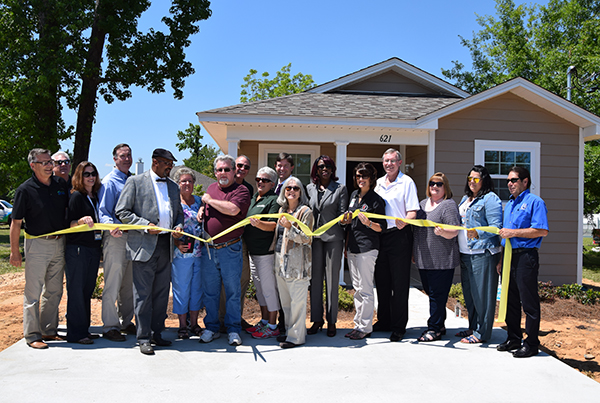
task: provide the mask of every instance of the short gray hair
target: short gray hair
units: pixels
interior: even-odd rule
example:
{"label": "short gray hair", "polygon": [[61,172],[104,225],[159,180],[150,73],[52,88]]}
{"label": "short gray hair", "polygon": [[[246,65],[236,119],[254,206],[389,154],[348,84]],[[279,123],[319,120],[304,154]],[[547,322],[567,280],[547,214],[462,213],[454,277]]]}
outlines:
{"label": "short gray hair", "polygon": [[189,175],[193,178],[194,184],[196,181],[196,176],[194,172],[194,171],[189,168],[185,167],[183,167],[178,169],[175,173],[173,178],[176,183],[179,183],[179,180],[182,175]]}
{"label": "short gray hair", "polygon": [[382,157],[383,160],[386,154],[388,154],[395,153],[397,157],[398,161],[402,161],[402,154],[397,150],[393,148],[388,148],[384,153]]}
{"label": "short gray hair", "polygon": [[279,195],[277,199],[277,203],[285,209],[289,207],[287,198],[285,196],[285,190],[286,186],[288,186],[290,182],[294,181],[299,188],[300,188],[299,205],[308,205],[308,199],[305,193],[304,187],[301,181],[297,178],[293,176],[289,176],[284,182],[281,187]]}
{"label": "short gray hair", "polygon": [[269,178],[275,184],[277,183],[278,177],[277,172],[273,169],[267,166],[266,166],[259,169],[256,175],[258,177],[263,174],[266,174]]}
{"label": "short gray hair", "polygon": [[70,158],[68,154],[66,152],[62,151],[59,151],[55,153],[51,156],[52,161],[53,160],[57,160],[55,159],[59,156],[63,156],[70,160]]}
{"label": "short gray hair", "polygon": [[232,169],[235,169],[235,160],[231,155],[225,154],[227,155],[220,155],[215,158],[213,165],[213,170],[216,170],[216,166],[218,162],[225,161],[227,162]]}
{"label": "short gray hair", "polygon": [[28,163],[30,164],[37,161],[37,156],[43,154],[48,154],[50,157],[50,151],[47,149],[37,148],[31,149],[28,155]]}

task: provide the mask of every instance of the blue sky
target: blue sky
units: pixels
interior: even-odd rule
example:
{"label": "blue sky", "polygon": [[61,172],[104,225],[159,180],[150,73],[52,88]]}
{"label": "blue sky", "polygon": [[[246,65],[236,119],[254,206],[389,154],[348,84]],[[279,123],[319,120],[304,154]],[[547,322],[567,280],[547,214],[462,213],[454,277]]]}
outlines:
{"label": "blue sky", "polygon": [[[211,2],[212,17],[200,23],[200,32],[192,38],[192,43],[186,52],[196,71],[186,82],[183,100],[175,100],[167,85],[167,93],[153,94],[138,88],[133,89],[133,97],[124,102],[115,101],[111,106],[100,100],[93,132],[89,158],[98,168],[102,177],[112,169],[112,148],[121,141],[131,145],[135,162],[140,156],[148,169],[152,150],[158,147],[170,149],[179,161],[189,156],[188,151],[177,152],[177,131],[186,129],[190,123],[198,124],[196,112],[238,104],[243,78],[252,69],[273,74],[291,62],[293,73],[311,74],[318,85],[395,56],[442,79],[441,68],[449,69],[455,59],[470,67],[470,54],[460,43],[459,35],[469,39],[480,29],[475,15],[495,15],[495,2],[491,0],[420,1],[392,0],[354,1],[323,0],[287,1],[261,0],[228,0]],[[157,0],[140,20],[140,29],[151,27],[162,29],[161,17],[167,13],[169,0]],[[68,125],[76,125],[76,113],[65,113],[65,120]],[[62,142],[63,149],[74,149],[71,141]],[[215,145],[209,135],[202,130],[206,142]]]}

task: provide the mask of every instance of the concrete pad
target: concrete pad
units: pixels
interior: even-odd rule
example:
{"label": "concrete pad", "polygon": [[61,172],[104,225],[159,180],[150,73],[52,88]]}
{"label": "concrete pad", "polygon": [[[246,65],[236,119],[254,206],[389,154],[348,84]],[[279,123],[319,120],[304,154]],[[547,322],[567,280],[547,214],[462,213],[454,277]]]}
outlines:
{"label": "concrete pad", "polygon": [[156,349],[156,356],[142,356],[132,335],[123,343],[99,339],[92,345],[86,346],[62,342],[49,342],[50,348],[45,350],[33,350],[22,340],[0,353],[0,401],[19,402],[50,400],[89,402],[127,401],[162,402],[183,399],[210,401],[253,401],[265,399],[280,401],[388,401],[393,398],[402,401],[464,401],[475,400],[481,402],[565,402],[573,399],[595,401],[600,395],[600,384],[546,354],[524,359],[514,359],[510,353],[497,352],[495,346],[506,338],[503,329],[495,329],[490,344],[465,345],[453,334],[467,326],[467,321],[448,311],[447,334],[442,340],[429,343],[417,343],[416,339],[425,328],[429,308],[427,296],[413,288],[410,293],[410,316],[409,329],[404,340],[393,344],[387,339],[389,333],[374,333],[372,338],[361,341],[353,341],[342,337],[350,329],[339,329],[336,337],[328,339],[324,331],[308,337],[306,345],[288,350],[280,349],[274,339],[255,340],[244,333],[242,346],[230,347],[226,335],[208,344],[199,344],[198,339],[176,340],[176,328],[163,332],[163,337],[175,341],[171,347]]}

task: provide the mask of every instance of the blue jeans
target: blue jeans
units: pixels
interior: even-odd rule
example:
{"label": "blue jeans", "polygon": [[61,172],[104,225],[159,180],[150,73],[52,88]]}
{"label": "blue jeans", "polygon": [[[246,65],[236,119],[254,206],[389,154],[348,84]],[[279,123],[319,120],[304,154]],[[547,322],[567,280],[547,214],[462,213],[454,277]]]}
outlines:
{"label": "blue jeans", "polygon": [[241,307],[240,309],[242,262],[242,242],[238,242],[232,245],[218,249],[210,248],[208,251],[204,249],[201,257],[202,277],[202,286],[206,311],[204,322],[207,329],[213,332],[218,332],[220,327],[219,318],[219,307],[221,288],[223,283],[226,299],[226,311],[224,321],[228,333],[241,333]]}
{"label": "blue jeans", "polygon": [[173,313],[180,315],[186,314],[190,311],[199,311],[202,306],[201,264],[201,257],[190,257],[188,258],[174,258],[172,262]]}
{"label": "blue jeans", "polygon": [[494,321],[497,293],[498,279],[498,275],[496,267],[500,257],[500,253],[493,255],[487,250],[484,253],[471,255],[467,254],[461,254],[461,274],[462,288],[469,317],[469,328],[478,339],[483,341],[490,340]]}
{"label": "blue jeans", "polygon": [[430,316],[427,323],[428,329],[437,333],[441,332],[445,329],[446,311],[446,305],[454,274],[454,269],[442,270],[426,270],[420,269],[419,271],[423,288],[429,297],[430,309]]}

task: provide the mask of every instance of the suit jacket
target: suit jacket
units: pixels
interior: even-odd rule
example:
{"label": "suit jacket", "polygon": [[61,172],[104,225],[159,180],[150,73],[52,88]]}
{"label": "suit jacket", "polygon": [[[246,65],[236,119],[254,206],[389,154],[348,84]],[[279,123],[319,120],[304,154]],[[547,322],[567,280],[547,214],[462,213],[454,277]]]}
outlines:
{"label": "suit jacket", "polygon": [[[314,216],[314,225],[315,229],[336,218],[348,210],[348,194],[346,186],[334,181],[330,181],[329,185],[326,189],[319,203],[317,184],[311,183],[307,186],[307,194],[309,198],[309,206],[313,212]],[[338,223],[319,237],[323,242],[344,241],[345,231]]]}
{"label": "suit jacket", "polygon": [[[142,225],[155,224],[159,223],[159,214],[154,187],[149,170],[140,175],[132,176],[127,179],[115,208],[115,213],[121,222],[125,224]],[[157,245],[158,235],[153,235],[146,232],[137,230],[129,232],[127,242],[128,260],[146,262],[150,259]],[[171,222],[173,228],[178,227],[183,228],[184,217],[180,199],[180,193],[178,185],[168,177],[167,179],[168,194],[171,206]],[[173,249],[171,244],[171,254]],[[173,237],[170,242],[173,243]]]}

